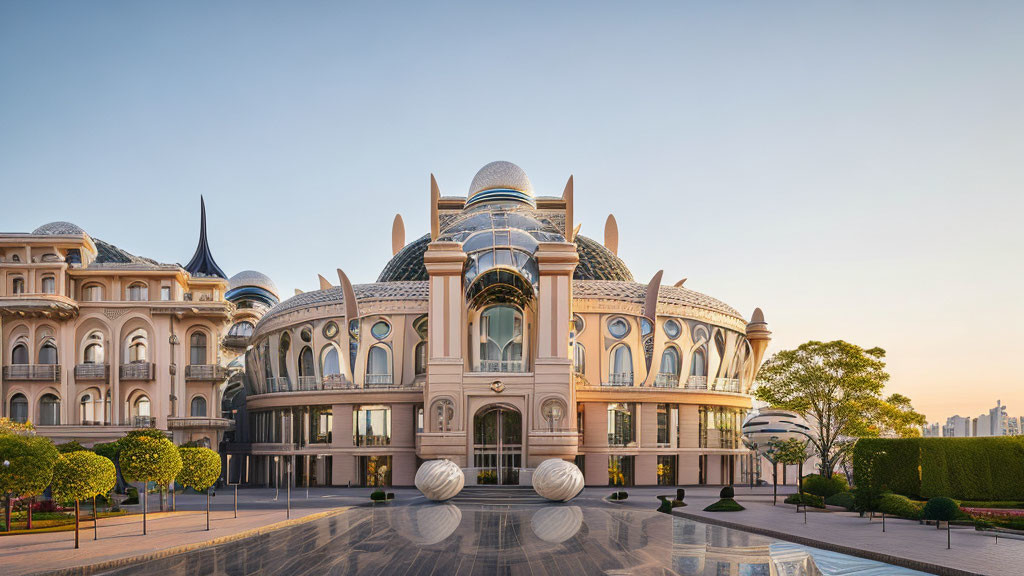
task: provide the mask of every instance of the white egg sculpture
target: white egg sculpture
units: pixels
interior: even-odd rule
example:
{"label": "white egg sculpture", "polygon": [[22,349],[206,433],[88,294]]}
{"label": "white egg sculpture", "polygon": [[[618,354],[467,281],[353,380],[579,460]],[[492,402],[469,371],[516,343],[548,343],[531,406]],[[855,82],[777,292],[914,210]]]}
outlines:
{"label": "white egg sculpture", "polygon": [[568,501],[580,493],[584,486],[584,475],[574,463],[555,458],[541,462],[534,471],[532,476],[533,488],[540,496],[553,501]]}
{"label": "white egg sculpture", "polygon": [[445,501],[455,496],[463,489],[465,482],[465,477],[460,467],[455,463],[446,459],[425,461],[419,468],[415,476],[415,485],[428,500],[439,501]]}
{"label": "white egg sculpture", "polygon": [[460,525],[462,518],[462,512],[456,505],[446,503],[407,507],[407,516],[397,516],[404,521],[393,521],[392,526],[398,533],[414,544],[420,546],[427,546],[439,543],[450,537]]}
{"label": "white egg sculpture", "polygon": [[581,508],[576,506],[553,506],[542,508],[536,511],[531,518],[531,525],[534,532],[540,539],[553,544],[559,544],[573,537],[581,529],[583,522],[583,514]]}

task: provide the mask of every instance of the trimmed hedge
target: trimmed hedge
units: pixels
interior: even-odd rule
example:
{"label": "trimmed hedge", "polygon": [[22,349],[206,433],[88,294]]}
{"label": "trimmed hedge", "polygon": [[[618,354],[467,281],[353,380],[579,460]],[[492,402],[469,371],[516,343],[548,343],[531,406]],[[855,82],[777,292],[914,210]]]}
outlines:
{"label": "trimmed hedge", "polygon": [[820,508],[825,508],[825,500],[820,496],[808,493],[801,494],[793,494],[787,497],[783,502],[787,504],[803,504],[811,507]]}
{"label": "trimmed hedge", "polygon": [[1024,467],[1024,437],[985,437],[981,438],[949,438],[859,439],[853,449],[854,484],[874,492],[890,491],[907,496],[926,499],[941,496],[962,500],[1017,501],[1024,500],[1024,477],[1019,473]]}
{"label": "trimmed hedge", "polygon": [[855,506],[855,497],[853,493],[848,491],[832,495],[825,499],[825,505],[842,507],[848,510],[854,510]]}
{"label": "trimmed hedge", "polygon": [[878,506],[878,511],[893,516],[915,520],[920,518],[923,506],[922,504],[915,502],[904,496],[891,493],[886,493],[881,496]]}
{"label": "trimmed hedge", "polygon": [[825,498],[840,493],[848,491],[849,487],[845,477],[841,474],[834,474],[830,480],[818,474],[809,474],[802,479],[802,486],[804,492]]}
{"label": "trimmed hedge", "polygon": [[718,501],[706,507],[703,511],[718,512],[733,512],[746,510],[743,506],[738,503],[732,498],[723,498]]}

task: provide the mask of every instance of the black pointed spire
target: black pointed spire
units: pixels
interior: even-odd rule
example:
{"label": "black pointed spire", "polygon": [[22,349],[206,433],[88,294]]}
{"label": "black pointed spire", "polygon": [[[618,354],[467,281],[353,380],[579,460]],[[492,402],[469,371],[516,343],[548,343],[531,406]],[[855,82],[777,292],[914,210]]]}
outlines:
{"label": "black pointed spire", "polygon": [[195,276],[218,277],[227,279],[226,275],[219,267],[214,260],[207,242],[206,225],[206,219],[205,202],[201,195],[201,222],[199,243],[194,255],[188,264],[184,267],[186,271]]}

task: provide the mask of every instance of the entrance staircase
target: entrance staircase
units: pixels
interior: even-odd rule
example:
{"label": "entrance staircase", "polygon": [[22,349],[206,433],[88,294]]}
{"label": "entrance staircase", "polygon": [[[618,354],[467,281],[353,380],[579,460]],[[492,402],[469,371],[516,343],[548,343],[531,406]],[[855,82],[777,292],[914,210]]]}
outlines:
{"label": "entrance staircase", "polygon": [[517,505],[541,505],[550,503],[540,496],[529,486],[485,486],[465,486],[462,491],[449,501],[456,504],[502,506]]}

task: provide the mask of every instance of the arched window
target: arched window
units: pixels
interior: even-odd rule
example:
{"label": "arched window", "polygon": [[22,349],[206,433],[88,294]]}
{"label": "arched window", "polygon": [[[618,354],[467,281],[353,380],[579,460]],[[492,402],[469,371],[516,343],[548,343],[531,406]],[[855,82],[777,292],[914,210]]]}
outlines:
{"label": "arched window", "polygon": [[315,377],[315,364],[313,354],[310,347],[306,346],[300,350],[298,368],[300,377]]}
{"label": "arched window", "polygon": [[132,408],[132,415],[139,417],[149,417],[151,414],[150,410],[151,406],[150,399],[144,394],[137,397],[134,402]]}
{"label": "arched window", "polygon": [[668,346],[663,352],[658,373],[656,377],[655,384],[659,386],[676,386],[678,382],[680,370],[680,358],[678,349],[672,346]]}
{"label": "arched window", "polygon": [[196,331],[190,337],[190,365],[203,365],[207,364],[207,337],[205,333]]}
{"label": "arched window", "polygon": [[26,396],[23,394],[18,393],[13,396],[10,401],[10,413],[12,421],[19,423],[24,423],[28,421],[28,402]]}
{"label": "arched window", "polygon": [[384,345],[378,344],[370,347],[367,358],[367,365],[365,381],[367,385],[390,385],[393,381],[390,354],[390,350]]}
{"label": "arched window", "polygon": [[141,329],[137,329],[130,334],[128,340],[128,357],[129,363],[143,363],[148,361],[148,338],[146,332]]}
{"label": "arched window", "polygon": [[451,431],[454,421],[454,405],[452,401],[448,399],[441,399],[434,402],[432,410],[437,432],[446,432]]}
{"label": "arched window", "polygon": [[42,292],[45,294],[56,294],[55,276],[47,276],[42,278]]}
{"label": "arched window", "polygon": [[703,348],[699,348],[693,352],[690,375],[697,377],[705,377],[707,374],[706,356]]}
{"label": "arched window", "polygon": [[332,345],[327,345],[322,349],[321,356],[321,374],[325,380],[339,380],[341,374],[339,353],[337,348]]}
{"label": "arched window", "polygon": [[190,417],[207,417],[207,403],[205,398],[201,396],[197,396],[192,399],[190,407]]}
{"label": "arched window", "polygon": [[22,343],[18,343],[12,350],[12,364],[29,364],[29,355],[27,346]]}
{"label": "arched window", "polygon": [[127,291],[127,297],[129,301],[144,301],[148,300],[148,288],[146,284],[141,282],[135,282],[128,286]]}
{"label": "arched window", "polygon": [[92,302],[101,301],[103,298],[103,285],[94,283],[85,286],[82,290],[82,297],[83,301],[88,301]]}
{"label": "arched window", "polygon": [[25,282],[23,278],[19,277],[15,277],[12,282],[12,294],[16,295],[25,293]]}
{"label": "arched window", "polygon": [[288,356],[290,349],[290,332],[283,332],[280,337],[279,343],[278,366],[278,376],[286,382],[288,378]]}
{"label": "arched window", "polygon": [[255,327],[250,321],[239,321],[233,325],[229,331],[228,335],[235,337],[242,337],[246,338],[251,336]]}
{"label": "arched window", "polygon": [[523,372],[523,315],[518,309],[508,306],[494,306],[484,311],[480,317],[480,370],[486,372]]}
{"label": "arched window", "polygon": [[39,350],[38,357],[38,364],[53,365],[57,364],[57,349],[52,341],[46,341]]}
{"label": "arched window", "polygon": [[414,374],[419,375],[426,374],[427,370],[428,357],[427,356],[427,341],[421,341],[416,344],[414,360]]}
{"label": "arched window", "polygon": [[83,357],[83,363],[88,364],[100,364],[104,363],[104,350],[102,340],[102,335],[98,332],[93,332],[87,337]]}
{"label": "arched window", "polygon": [[46,394],[41,397],[39,411],[40,409],[39,425],[44,426],[55,426],[60,424],[60,400],[55,394]]}
{"label": "arched window", "polygon": [[93,398],[91,394],[87,393],[80,398],[80,422],[83,424],[88,424],[96,421],[95,407]]}
{"label": "arched window", "polygon": [[573,368],[575,373],[581,375],[585,374],[586,354],[584,346],[578,342],[575,342],[573,348]]}
{"label": "arched window", "polygon": [[613,347],[610,353],[610,361],[611,369],[609,375],[609,384],[614,385],[632,385],[633,381],[633,367],[631,349],[627,344],[620,343]]}

